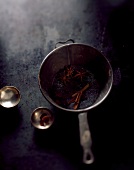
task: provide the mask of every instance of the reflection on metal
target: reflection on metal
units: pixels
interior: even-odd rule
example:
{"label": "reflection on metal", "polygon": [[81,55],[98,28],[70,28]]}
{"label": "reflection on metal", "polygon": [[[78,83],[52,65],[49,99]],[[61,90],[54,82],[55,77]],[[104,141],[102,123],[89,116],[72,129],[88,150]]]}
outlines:
{"label": "reflection on metal", "polygon": [[31,116],[31,122],[33,126],[39,129],[46,129],[50,127],[53,123],[54,121],[54,117],[51,111],[47,108],[41,107],[37,107],[39,108],[36,108],[33,112]]}
{"label": "reflection on metal", "polygon": [[16,87],[12,86],[6,86],[1,89],[0,90],[0,105],[6,108],[10,108],[16,106],[20,101],[21,96],[19,91]]}

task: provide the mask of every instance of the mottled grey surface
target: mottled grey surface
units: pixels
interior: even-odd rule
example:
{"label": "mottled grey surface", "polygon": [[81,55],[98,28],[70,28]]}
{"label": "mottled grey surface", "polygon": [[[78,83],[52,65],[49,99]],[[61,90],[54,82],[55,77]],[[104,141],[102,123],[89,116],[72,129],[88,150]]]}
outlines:
{"label": "mottled grey surface", "polygon": [[[0,88],[6,85],[12,85],[17,87],[21,93],[21,100],[17,108],[9,109],[0,108],[0,170],[58,170],[93,169],[98,170],[102,169],[113,170],[120,169],[124,170],[134,168],[134,158],[133,154],[134,150],[132,135],[134,127],[133,122],[133,106],[131,98],[133,95],[132,80],[131,73],[133,66],[132,62],[134,33],[134,5],[133,1],[127,0],[73,0],[0,0]],[[84,43],[94,46],[104,53],[111,63],[114,71],[114,85],[111,93],[106,101],[100,106],[92,111],[89,117],[89,122],[93,139],[93,151],[95,155],[95,164],[87,166],[82,165],[82,152],[79,143],[79,135],[77,115],[72,115],[58,111],[49,104],[41,94],[38,84],[38,74],[42,60],[50,51],[54,49],[56,42],[60,41],[64,41],[71,38],[75,40],[75,42]],[[30,117],[33,110],[40,106],[44,106],[52,109],[56,117],[54,125],[47,131],[38,131],[30,124]]]}

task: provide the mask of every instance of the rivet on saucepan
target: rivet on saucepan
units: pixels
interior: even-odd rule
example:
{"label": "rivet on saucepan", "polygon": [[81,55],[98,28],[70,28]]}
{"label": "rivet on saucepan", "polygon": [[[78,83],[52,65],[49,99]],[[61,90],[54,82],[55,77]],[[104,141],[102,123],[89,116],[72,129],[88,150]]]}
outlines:
{"label": "rivet on saucepan", "polygon": [[54,117],[52,112],[47,108],[43,107],[39,107],[35,109],[32,113],[31,118],[31,122],[34,127],[40,129],[47,129],[52,125],[54,121]]}

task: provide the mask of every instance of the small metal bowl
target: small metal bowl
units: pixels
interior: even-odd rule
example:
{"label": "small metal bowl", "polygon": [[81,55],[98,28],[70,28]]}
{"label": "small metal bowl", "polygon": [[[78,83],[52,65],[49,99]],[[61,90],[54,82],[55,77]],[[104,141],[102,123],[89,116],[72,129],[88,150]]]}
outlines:
{"label": "small metal bowl", "polygon": [[16,87],[12,86],[6,86],[0,89],[0,105],[6,108],[10,108],[15,106],[20,102],[20,98],[21,98],[20,92]]}
{"label": "small metal bowl", "polygon": [[53,123],[54,121],[54,117],[51,111],[47,108],[41,107],[37,107],[39,108],[36,108],[33,112],[31,116],[31,122],[34,127],[40,129],[46,129],[50,127]]}

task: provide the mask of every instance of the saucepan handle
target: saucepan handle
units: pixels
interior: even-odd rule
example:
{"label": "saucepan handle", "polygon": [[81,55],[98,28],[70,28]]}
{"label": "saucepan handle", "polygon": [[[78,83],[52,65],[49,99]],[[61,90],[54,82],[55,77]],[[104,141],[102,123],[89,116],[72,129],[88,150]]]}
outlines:
{"label": "saucepan handle", "polygon": [[75,43],[76,42],[72,39],[69,39],[65,41],[60,41],[55,44],[55,48],[59,47],[58,46],[58,44],[65,44],[69,42]]}
{"label": "saucepan handle", "polygon": [[91,149],[92,143],[91,135],[88,124],[87,117],[87,112],[82,112],[84,113],[81,113],[78,115],[79,121],[80,137],[80,142],[83,149],[83,163],[88,164],[90,164],[94,162],[94,156]]}

